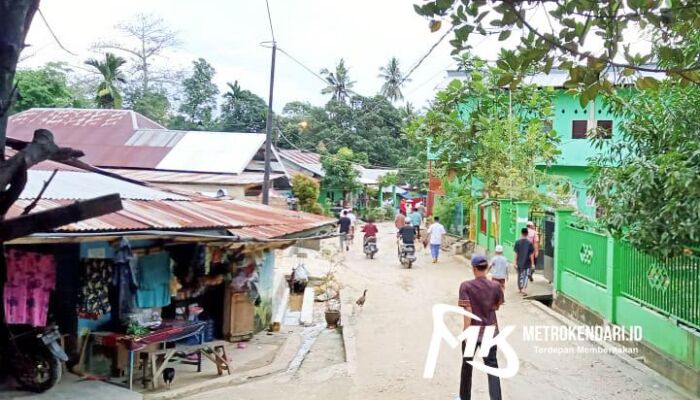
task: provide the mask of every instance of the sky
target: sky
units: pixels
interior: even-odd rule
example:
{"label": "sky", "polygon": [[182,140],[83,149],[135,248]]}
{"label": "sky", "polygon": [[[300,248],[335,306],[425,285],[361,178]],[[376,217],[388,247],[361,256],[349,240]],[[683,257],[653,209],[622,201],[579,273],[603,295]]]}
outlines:
{"label": "sky", "polygon": [[[42,0],[40,8],[64,47],[77,55],[71,55],[60,48],[39,16],[34,17],[27,41],[31,46],[26,51],[30,56],[20,64],[20,68],[36,67],[50,61],[62,61],[81,69],[86,58],[98,56],[90,50],[92,44],[99,40],[120,38],[113,27],[117,23],[127,21],[138,13],[156,14],[177,31],[182,44],[160,62],[188,70],[193,59],[204,57],[217,71],[215,81],[222,92],[226,83],[238,80],[242,88],[250,90],[267,100],[269,87],[271,51],[260,44],[271,39],[265,0]],[[275,36],[279,46],[315,72],[325,68],[333,69],[341,57],[345,58],[352,80],[356,81],[354,91],[363,95],[377,94],[383,82],[378,77],[379,67],[386,64],[390,57],[397,56],[404,71],[422,57],[444,32],[430,33],[427,20],[415,13],[412,0],[269,0]],[[322,106],[329,98],[320,93],[325,83],[278,51],[273,108],[279,112],[287,102],[299,100]],[[413,74],[403,90],[406,100],[421,108],[434,96],[436,87],[445,79],[445,71],[455,65],[448,40],[444,40]],[[497,46],[479,46],[477,53],[484,57],[495,57]]]}

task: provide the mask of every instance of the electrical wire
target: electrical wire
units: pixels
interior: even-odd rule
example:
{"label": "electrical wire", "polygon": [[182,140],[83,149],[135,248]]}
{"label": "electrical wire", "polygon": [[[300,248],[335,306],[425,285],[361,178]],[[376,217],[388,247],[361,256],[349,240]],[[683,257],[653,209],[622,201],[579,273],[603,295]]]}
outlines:
{"label": "electrical wire", "polygon": [[69,54],[74,56],[78,56],[76,53],[72,52],[65,47],[61,42],[58,37],[53,30],[48,22],[40,8],[37,9],[37,10],[42,20],[46,26],[52,36],[60,48]]}
{"label": "electrical wire", "polygon": [[271,34],[273,43],[275,43],[276,42],[271,15],[269,3],[269,0],[266,0],[266,5],[268,18]]}

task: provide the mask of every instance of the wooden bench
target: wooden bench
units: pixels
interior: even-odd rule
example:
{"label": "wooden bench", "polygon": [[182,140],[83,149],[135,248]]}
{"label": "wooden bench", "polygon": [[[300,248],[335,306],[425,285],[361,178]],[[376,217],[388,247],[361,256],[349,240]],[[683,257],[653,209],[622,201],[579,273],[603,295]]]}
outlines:
{"label": "wooden bench", "polygon": [[[222,375],[225,370],[229,376],[231,374],[231,370],[226,350],[226,342],[222,341],[216,341],[201,344],[187,345],[177,345],[172,348],[150,351],[141,351],[140,353],[146,356],[146,360],[143,366],[143,382],[145,387],[147,380],[147,373],[150,372],[151,378],[150,380],[152,389],[157,389],[162,379],[163,370],[168,367],[168,363],[172,358],[178,354],[190,354],[197,353],[199,358],[197,362],[197,372],[201,372],[201,359],[202,355],[216,365],[218,375]],[[184,360],[183,363],[190,364]]]}

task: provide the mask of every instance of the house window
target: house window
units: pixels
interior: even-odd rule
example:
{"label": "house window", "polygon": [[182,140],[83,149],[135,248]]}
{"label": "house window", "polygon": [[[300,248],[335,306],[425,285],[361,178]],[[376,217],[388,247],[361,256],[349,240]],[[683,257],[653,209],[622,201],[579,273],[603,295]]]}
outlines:
{"label": "house window", "polygon": [[573,120],[572,123],[572,139],[587,139],[587,126],[588,120]]}
{"label": "house window", "polygon": [[480,232],[483,234],[487,234],[487,218],[486,214],[487,210],[485,207],[480,207]]}
{"label": "house window", "polygon": [[608,139],[612,137],[613,129],[613,124],[612,120],[598,120],[597,123],[597,137]]}

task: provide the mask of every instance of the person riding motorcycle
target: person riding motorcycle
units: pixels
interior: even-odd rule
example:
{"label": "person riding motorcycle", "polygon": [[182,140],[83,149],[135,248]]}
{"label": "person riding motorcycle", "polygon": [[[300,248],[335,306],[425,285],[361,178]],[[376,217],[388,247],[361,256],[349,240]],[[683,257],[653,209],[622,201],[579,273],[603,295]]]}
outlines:
{"label": "person riding motorcycle", "polygon": [[364,233],[363,242],[363,244],[366,243],[369,238],[374,238],[376,241],[376,236],[378,232],[378,228],[377,227],[374,223],[374,219],[370,218],[367,222],[362,228],[362,232]]}
{"label": "person riding motorcycle", "polygon": [[404,226],[400,228],[397,234],[397,237],[400,238],[400,245],[414,245],[415,241],[415,231],[411,223],[410,219],[406,219]]}

